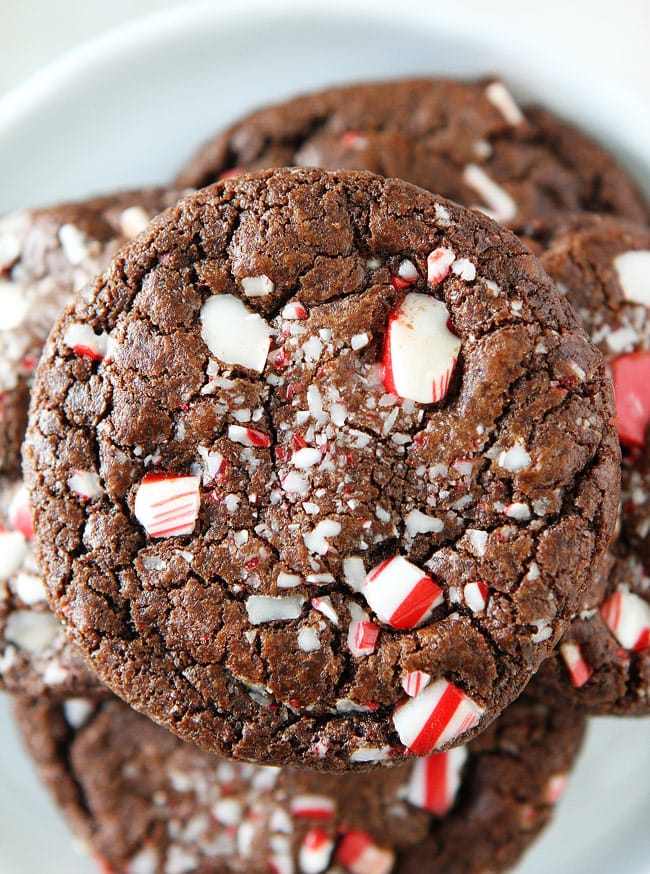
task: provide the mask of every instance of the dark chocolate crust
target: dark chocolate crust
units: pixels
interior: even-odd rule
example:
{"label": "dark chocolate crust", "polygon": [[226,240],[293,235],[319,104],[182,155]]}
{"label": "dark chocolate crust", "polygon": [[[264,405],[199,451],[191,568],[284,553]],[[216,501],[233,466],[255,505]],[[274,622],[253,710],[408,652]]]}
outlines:
{"label": "dark chocolate crust", "polygon": [[[610,392],[601,358],[534,258],[513,235],[490,220],[402,182],[365,173],[283,170],[233,178],[188,198],[159,218],[114,260],[110,268],[57,324],[37,373],[25,458],[41,558],[53,606],[96,674],[121,697],[191,742],[233,758],[327,769],[361,768],[422,750],[409,734],[423,716],[401,706],[413,677],[431,684],[417,704],[443,692],[459,705],[425,748],[445,748],[480,731],[515,698],[563,633],[609,540],[617,504],[619,457]],[[461,347],[445,397],[428,404],[395,398],[382,383],[381,362],[388,328],[410,294],[443,308]],[[421,623],[401,628],[373,604],[362,578],[390,559],[435,581],[441,596]],[[223,360],[207,346],[207,302],[228,300],[248,320],[233,326],[248,349],[248,323],[268,325],[274,347],[256,370]],[[161,478],[186,485],[197,506],[186,534],[156,533],[142,521],[143,494],[159,491]],[[82,329],[110,348],[103,361],[71,349],[70,335]],[[354,653],[352,629],[363,616],[377,636],[368,650]],[[444,278],[427,280],[431,254],[443,250],[455,259]],[[73,470],[95,484],[87,495],[70,484]],[[415,271],[407,290],[397,280],[406,260]]]}
{"label": "dark chocolate crust", "polygon": [[[115,699],[100,703],[78,699],[62,703],[17,699],[15,710],[23,740],[43,779],[79,839],[103,871],[113,874],[164,874],[190,870],[199,874],[266,874],[270,871],[321,872],[377,871],[383,874],[429,874],[433,869],[450,874],[480,874],[510,869],[547,823],[563,791],[583,736],[584,720],[565,708],[555,710],[522,696],[478,738],[463,748],[435,755],[437,767],[420,783],[418,774],[427,767],[427,760],[364,774],[325,774],[232,763],[189,746]],[[346,836],[353,833],[379,854],[371,868],[346,866]],[[310,856],[304,851],[311,841],[321,847]]]}

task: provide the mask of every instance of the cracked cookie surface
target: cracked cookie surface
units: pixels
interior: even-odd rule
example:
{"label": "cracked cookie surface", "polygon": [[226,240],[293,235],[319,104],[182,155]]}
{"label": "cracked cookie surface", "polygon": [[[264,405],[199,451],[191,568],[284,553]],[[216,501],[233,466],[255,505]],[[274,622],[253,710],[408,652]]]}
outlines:
{"label": "cracked cookie surface", "polygon": [[53,605],[93,669],[119,696],[188,740],[234,758],[328,769],[364,768],[456,744],[483,729],[520,691],[563,633],[589,581],[589,568],[605,549],[615,514],[619,455],[603,361],[529,251],[499,225],[401,181],[350,172],[283,170],[230,179],[190,197],[152,223],[56,325],[38,371],[25,455],[41,557]]}
{"label": "cracked cookie surface", "polygon": [[210,140],[188,163],[179,176],[179,183],[199,187],[214,182],[223,175],[237,171],[296,165],[366,170],[406,180],[469,207],[477,207],[524,236],[543,239],[564,211],[587,210],[612,214],[647,224],[650,211],[637,187],[606,150],[572,126],[534,105],[520,107],[500,81],[464,82],[434,79],[362,84],[310,94],[254,112]]}
{"label": "cracked cookie surface", "polygon": [[30,514],[20,476],[20,450],[26,425],[29,394],[34,371],[49,331],[64,308],[73,300],[75,293],[104,269],[120,246],[138,234],[153,216],[176,202],[181,192],[153,189],[127,192],[37,210],[14,212],[0,217],[0,433],[0,483],[0,687],[14,693],[34,695],[99,692],[102,684],[90,673],[65,636],[57,619],[51,614],[33,553]]}
{"label": "cracked cookie surface", "polygon": [[291,872],[298,874],[428,874],[433,868],[449,874],[479,874],[509,869],[547,823],[567,783],[585,726],[569,709],[555,710],[521,697],[480,736],[465,746],[408,764],[366,774],[325,774],[229,762],[192,747],[114,699],[100,703],[77,698],[58,703],[19,700],[15,709],[21,735],[43,778],[84,848],[104,870],[123,874],[172,874],[190,870],[204,874]]}
{"label": "cracked cookie surface", "polygon": [[650,409],[650,230],[605,217],[575,216],[556,236],[541,261],[576,310],[591,338],[598,345],[612,372],[618,415],[616,421],[622,446],[621,497],[617,536],[558,651],[540,670],[540,680],[591,714],[650,714],[650,539],[650,455],[648,435]]}

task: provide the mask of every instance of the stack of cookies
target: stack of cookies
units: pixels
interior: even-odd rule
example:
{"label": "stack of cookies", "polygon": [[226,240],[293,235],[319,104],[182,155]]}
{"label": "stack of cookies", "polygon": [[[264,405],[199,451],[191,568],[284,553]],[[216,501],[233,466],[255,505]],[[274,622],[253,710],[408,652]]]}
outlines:
{"label": "stack of cookies", "polygon": [[510,869],[543,828],[564,789],[589,715],[650,713],[650,582],[646,572],[650,523],[650,236],[648,208],[634,184],[600,146],[539,108],[520,108],[501,81],[418,80],[333,89],[259,111],[214,138],[186,165],[170,190],[139,191],[0,218],[0,683],[15,696],[19,729],[40,773],[100,870],[122,874],[426,874],[486,874]]}

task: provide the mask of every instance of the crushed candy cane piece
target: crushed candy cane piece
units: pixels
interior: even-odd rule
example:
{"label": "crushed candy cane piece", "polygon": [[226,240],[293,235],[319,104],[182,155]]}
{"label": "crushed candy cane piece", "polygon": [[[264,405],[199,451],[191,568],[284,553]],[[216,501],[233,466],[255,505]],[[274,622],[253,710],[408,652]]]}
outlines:
{"label": "crushed candy cane piece", "polygon": [[624,650],[637,651],[650,647],[650,604],[637,595],[624,589],[620,588],[601,606],[601,614],[606,623]]}
{"label": "crushed candy cane piece", "polygon": [[438,284],[447,276],[456,257],[452,249],[440,247],[430,252],[427,258],[427,283],[433,287]]}
{"label": "crushed candy cane piece", "polygon": [[256,625],[278,620],[286,620],[297,619],[301,614],[305,598],[298,596],[292,596],[280,597],[251,595],[246,602],[246,607],[249,620],[251,624]]}
{"label": "crushed candy cane piece", "polygon": [[377,846],[369,835],[365,831],[353,830],[345,833],[335,853],[335,860],[351,874],[389,874],[393,868],[395,861],[395,854],[390,850]]}
{"label": "crushed candy cane piece", "polygon": [[460,339],[449,329],[450,319],[449,312],[443,303],[428,295],[410,292],[392,312],[389,320],[384,349],[383,376],[385,387],[391,394],[422,403],[437,403],[445,397],[461,346]]}
{"label": "crushed candy cane piece", "polygon": [[401,556],[394,556],[373,569],[367,576],[361,591],[368,604],[382,621],[400,630],[410,629],[425,621],[433,610],[443,602],[443,591],[430,576]]}
{"label": "crushed candy cane piece", "polygon": [[134,507],[135,516],[146,531],[153,538],[185,535],[193,532],[198,515],[200,506],[200,480],[198,476],[173,473],[149,473],[141,480],[136,492]]}
{"label": "crushed candy cane piece", "polygon": [[416,696],[398,705],[393,716],[393,723],[402,743],[415,755],[424,756],[452,741],[477,725],[484,710],[452,683],[441,678],[428,686]]}
{"label": "crushed candy cane piece", "polygon": [[91,471],[77,470],[73,470],[68,478],[67,483],[69,489],[75,494],[84,499],[91,500],[104,494],[104,489],[101,484],[98,474]]}
{"label": "crushed candy cane piece", "polygon": [[650,418],[650,352],[636,352],[616,358],[611,364],[613,379],[616,410],[617,414],[615,423],[621,443],[627,446],[643,447],[645,443],[645,434]]}
{"label": "crushed candy cane piece", "polygon": [[404,690],[409,697],[414,697],[420,693],[430,682],[432,678],[430,674],[422,671],[416,670],[408,673],[402,680],[402,686]]}
{"label": "crushed candy cane piece", "polygon": [[420,759],[413,764],[406,797],[409,802],[415,806],[429,811],[440,817],[444,816],[451,810],[461,783],[461,773],[467,759],[467,749],[462,746],[440,753],[434,753],[426,758]]}
{"label": "crushed candy cane piece", "polygon": [[335,800],[327,796],[317,795],[309,795],[308,794],[295,796],[291,800],[290,805],[291,815],[299,817],[313,819],[328,819],[332,817],[336,808]]}
{"label": "crushed candy cane piece", "polygon": [[227,364],[238,365],[261,373],[264,369],[271,342],[272,330],[262,317],[249,309],[243,301],[229,294],[217,294],[208,298],[201,308],[202,338],[212,353],[221,361]]}
{"label": "crushed candy cane piece", "polygon": [[266,296],[274,291],[275,284],[265,273],[257,276],[246,277],[241,280],[241,284],[245,295],[250,298]]}
{"label": "crushed candy cane piece", "polygon": [[314,828],[307,832],[300,846],[298,857],[298,862],[300,874],[321,874],[329,869],[330,862],[334,848],[334,838],[322,829]]}
{"label": "crushed candy cane piece", "polygon": [[90,326],[78,323],[71,323],[64,333],[63,342],[77,354],[83,357],[87,357],[95,361],[101,361],[107,357],[108,345],[108,335],[104,333],[96,334]]}
{"label": "crushed candy cane piece", "polygon": [[576,688],[580,688],[585,685],[593,674],[593,670],[584,659],[580,646],[574,643],[567,642],[560,645],[559,649],[562,657],[569,671],[572,685]]}
{"label": "crushed candy cane piece", "polygon": [[253,429],[238,425],[230,425],[228,428],[228,438],[232,441],[248,447],[267,448],[272,444],[269,437],[266,433]]}

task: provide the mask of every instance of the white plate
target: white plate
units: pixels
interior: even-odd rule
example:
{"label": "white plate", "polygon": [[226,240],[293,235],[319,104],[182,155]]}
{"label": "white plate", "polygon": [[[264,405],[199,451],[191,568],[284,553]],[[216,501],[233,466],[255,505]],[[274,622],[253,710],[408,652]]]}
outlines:
{"label": "white plate", "polygon": [[[650,114],[640,100],[616,90],[570,57],[557,57],[551,47],[541,51],[532,32],[506,32],[503,21],[496,22],[417,0],[328,0],[325,8],[313,9],[301,0],[241,0],[227,5],[215,3],[184,4],[115,31],[65,57],[0,102],[0,211],[79,197],[115,188],[167,181],[198,143],[217,127],[266,102],[331,83],[414,74],[478,75],[493,72],[505,74],[520,95],[538,99],[607,141],[650,192]],[[594,720],[588,743],[554,823],[517,871],[524,874],[650,874],[650,724],[648,720]],[[0,874],[95,874],[94,866],[74,853],[64,826],[35,779],[16,739],[6,700],[0,706]]]}

